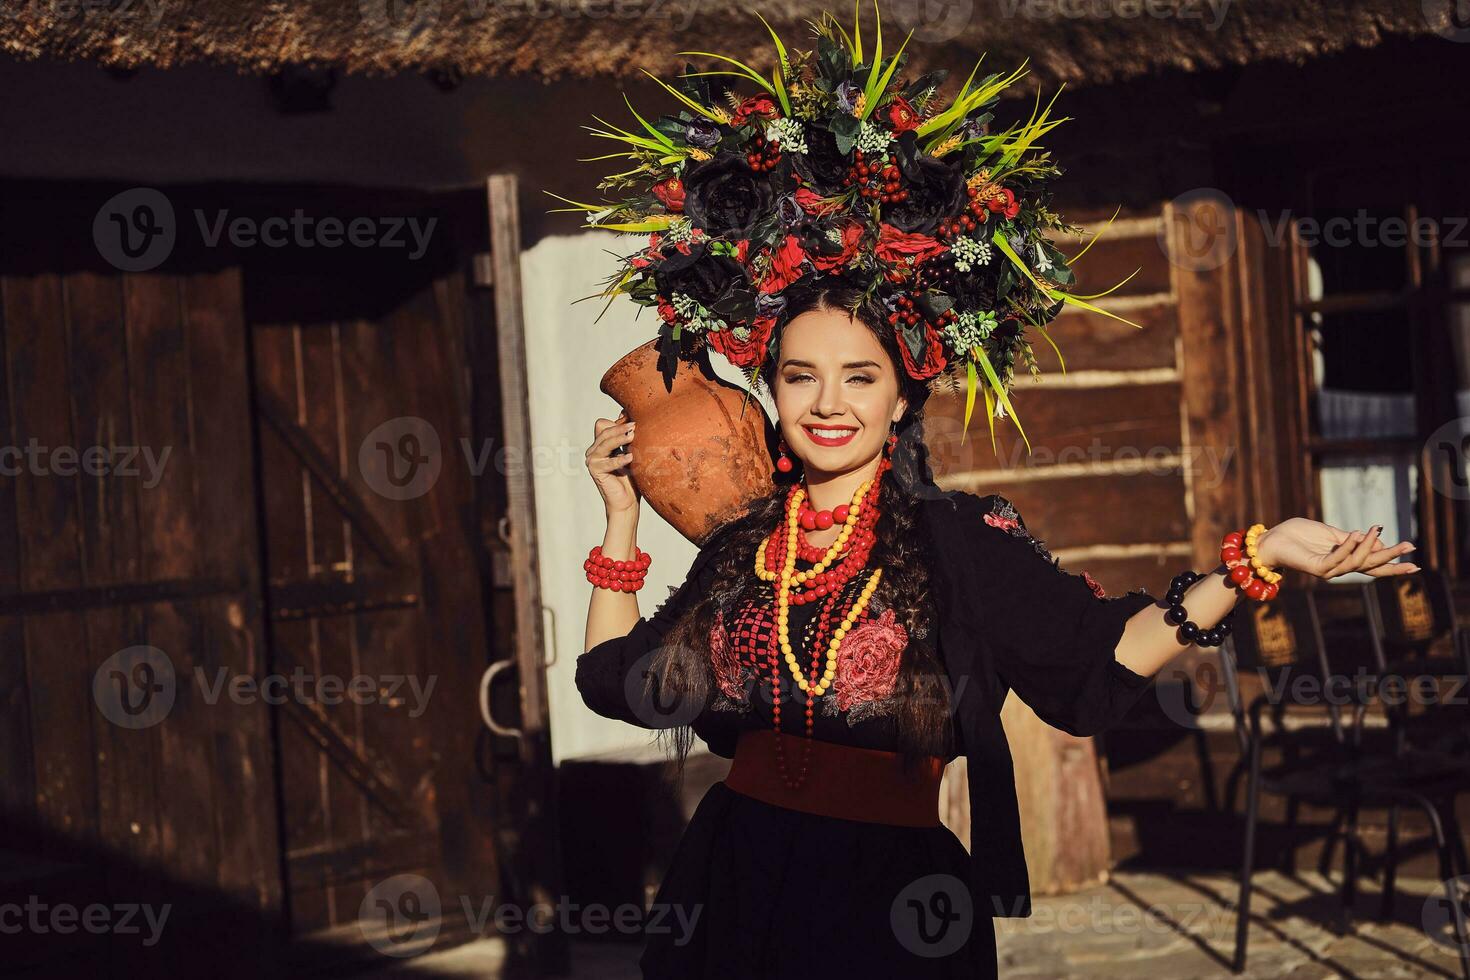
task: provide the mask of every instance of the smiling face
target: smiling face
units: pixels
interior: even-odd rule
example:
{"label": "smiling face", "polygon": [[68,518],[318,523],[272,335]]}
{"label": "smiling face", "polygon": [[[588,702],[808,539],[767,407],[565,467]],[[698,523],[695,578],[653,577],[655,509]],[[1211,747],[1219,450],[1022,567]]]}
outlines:
{"label": "smiling face", "polygon": [[893,361],[870,329],[845,311],[820,308],[803,313],[791,320],[781,333],[774,396],[781,432],[791,450],[805,465],[809,475],[845,473],[870,463],[881,453],[893,423],[902,418],[906,407]]}

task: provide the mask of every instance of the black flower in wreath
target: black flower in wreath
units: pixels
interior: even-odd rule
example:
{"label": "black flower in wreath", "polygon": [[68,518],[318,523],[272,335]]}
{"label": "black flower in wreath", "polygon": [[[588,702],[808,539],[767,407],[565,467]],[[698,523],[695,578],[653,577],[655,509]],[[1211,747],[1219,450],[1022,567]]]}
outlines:
{"label": "black flower in wreath", "polygon": [[684,178],[685,201],[684,212],[694,226],[703,230],[710,236],[737,235],[744,233],[771,210],[774,194],[768,178],[752,169],[741,155],[733,153],[723,153],[694,170]]}
{"label": "black flower in wreath", "polygon": [[826,196],[838,193],[843,190],[843,182],[851,165],[849,158],[839,150],[836,138],[830,130],[812,125],[806,133],[808,153],[797,155],[793,162],[798,171],[816,193]]}
{"label": "black flower in wreath", "polygon": [[[904,188],[909,194],[906,199],[883,210],[883,220],[907,233],[932,234],[940,219],[958,214],[966,201],[966,183],[962,170],[958,165],[922,153],[906,152],[901,147],[898,157]],[[905,133],[902,139],[911,139],[912,133]]]}
{"label": "black flower in wreath", "polygon": [[743,268],[735,259],[727,255],[710,253],[706,243],[692,244],[687,254],[671,247],[665,250],[665,258],[654,268],[654,280],[659,294],[668,298],[677,292],[689,296],[707,308],[713,309],[718,303],[738,291],[744,291],[746,284]]}

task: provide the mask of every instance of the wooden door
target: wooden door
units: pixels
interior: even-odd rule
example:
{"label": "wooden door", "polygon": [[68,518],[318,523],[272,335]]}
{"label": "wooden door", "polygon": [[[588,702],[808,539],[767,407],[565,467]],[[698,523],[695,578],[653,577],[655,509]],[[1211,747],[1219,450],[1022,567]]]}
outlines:
{"label": "wooden door", "polygon": [[[489,661],[472,469],[464,456],[471,439],[464,355],[466,284],[455,250],[447,244],[420,264],[384,257],[324,258],[301,251],[246,261],[246,316],[251,337],[270,649],[278,673],[336,679],[343,695],[335,700],[286,698],[278,709],[280,791],[290,923],[302,956],[338,958],[344,947],[401,956],[468,937],[473,929],[462,904],[499,896],[493,834],[498,816],[476,708],[476,682]],[[350,682],[365,693],[347,698]]]}
{"label": "wooden door", "polygon": [[[489,661],[480,517],[487,509],[462,452],[471,439],[466,331],[489,329],[465,277],[469,252],[445,219],[430,251],[415,258],[192,241],[194,210],[259,220],[303,206],[344,219],[410,209],[381,194],[332,194],[319,189],[165,188],[178,239],[161,266],[125,272],[93,240],[102,203],[127,187],[0,184],[6,218],[0,234],[0,642],[0,903],[38,893],[50,904],[169,907],[161,942],[117,931],[7,935],[5,966],[53,975],[294,976],[347,955],[441,949],[472,931],[461,901],[515,901],[500,884],[495,835],[514,836],[502,814],[491,736],[478,722],[476,683]],[[416,485],[408,472],[428,451],[401,438],[433,432],[433,478]],[[483,200],[421,204],[437,214],[458,209],[483,237]],[[373,925],[391,922],[386,947]]]}
{"label": "wooden door", "polygon": [[[270,937],[277,933],[280,894],[269,715],[263,703],[208,695],[214,677],[258,677],[264,666],[250,408],[240,270],[225,256],[178,250],[168,263],[146,272],[123,272],[103,259],[93,241],[93,218],[116,187],[0,184],[6,217],[0,242],[0,775],[0,904],[37,897],[50,908],[99,906],[109,914],[105,929],[25,929],[5,937],[5,969],[36,968],[42,976],[259,975],[273,971]],[[127,929],[120,916],[126,908],[163,915],[160,933]]]}

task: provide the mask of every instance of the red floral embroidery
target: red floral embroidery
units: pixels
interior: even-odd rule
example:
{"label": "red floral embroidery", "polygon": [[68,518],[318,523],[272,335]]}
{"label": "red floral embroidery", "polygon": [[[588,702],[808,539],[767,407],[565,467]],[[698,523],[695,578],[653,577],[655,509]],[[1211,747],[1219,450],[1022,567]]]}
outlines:
{"label": "red floral embroidery", "polygon": [[1017,519],[992,512],[984,515],[984,521],[989,525],[1007,531],[1013,531],[1019,528],[1019,523]]}
{"label": "red floral embroidery", "polygon": [[1086,583],[1098,598],[1106,598],[1106,594],[1104,589],[1088,572],[1084,571],[1080,575]]}
{"label": "red floral embroidery", "polygon": [[897,622],[892,609],[887,609],[878,617],[861,623],[845,636],[841,643],[839,659],[833,685],[838,707],[846,711],[857,703],[885,698],[892,694],[896,686],[900,657],[908,641],[906,630]]}
{"label": "red floral embroidery", "polygon": [[724,625],[722,611],[717,611],[716,620],[710,632],[711,660],[717,682],[722,692],[729,697],[739,699],[743,697],[743,679],[744,671],[735,650],[729,640],[728,633]]}

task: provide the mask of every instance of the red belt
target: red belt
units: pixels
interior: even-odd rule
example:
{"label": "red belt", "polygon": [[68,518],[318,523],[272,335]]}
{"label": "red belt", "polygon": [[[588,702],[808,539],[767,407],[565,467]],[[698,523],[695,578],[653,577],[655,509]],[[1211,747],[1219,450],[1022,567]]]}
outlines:
{"label": "red belt", "polygon": [[921,763],[904,772],[899,753],[848,746],[789,734],[780,736],[788,773],[799,773],[805,749],[811,750],[805,778],[795,790],[787,786],[779,768],[775,751],[777,736],[772,729],[744,730],[738,738],[735,756],[725,783],[732,790],[773,805],[829,817],[904,826],[929,827],[942,825],[937,811],[944,759],[928,755]]}

